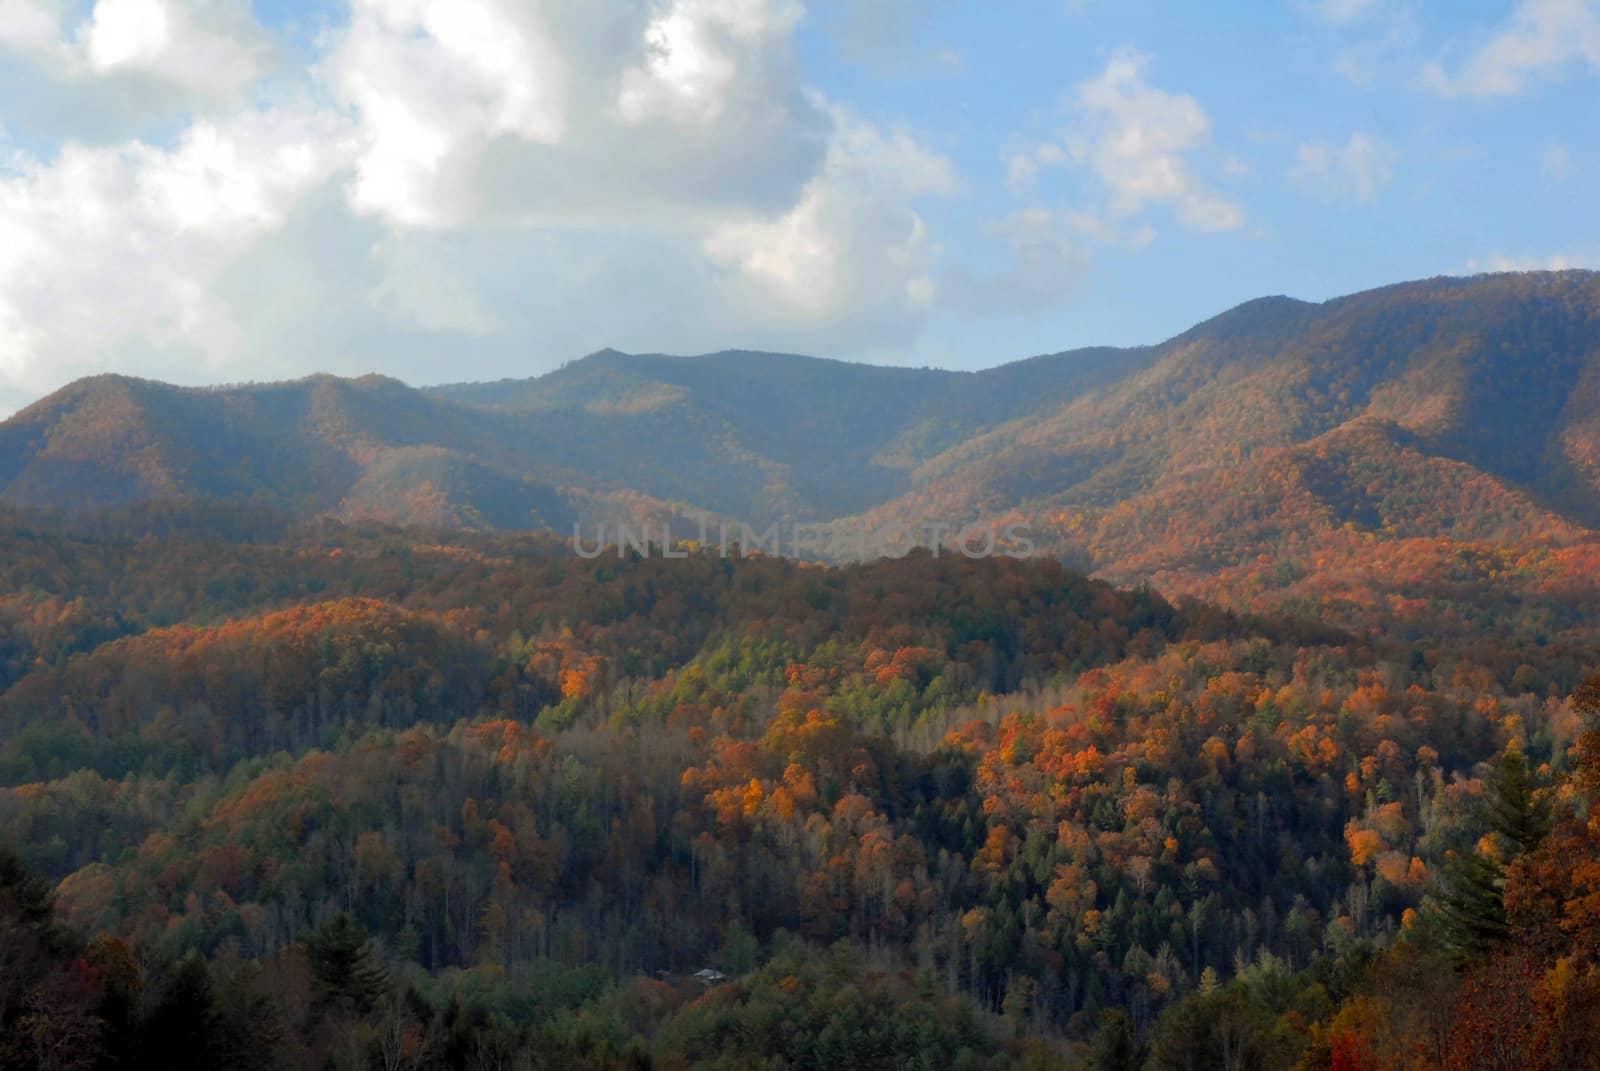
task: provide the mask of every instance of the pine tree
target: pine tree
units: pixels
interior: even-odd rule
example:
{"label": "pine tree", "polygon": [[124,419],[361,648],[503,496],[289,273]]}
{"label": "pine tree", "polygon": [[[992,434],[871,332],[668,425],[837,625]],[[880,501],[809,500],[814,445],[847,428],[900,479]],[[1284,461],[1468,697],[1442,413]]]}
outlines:
{"label": "pine tree", "polygon": [[191,951],[185,958],[144,1025],[141,1047],[147,1066],[181,1070],[191,1068],[199,1071],[216,1066],[218,1016],[211,978],[204,958],[196,951]]}
{"label": "pine tree", "polygon": [[18,856],[9,850],[0,848],[0,905],[4,906],[8,916],[19,924],[43,936],[54,938],[52,901],[49,883],[29,870]]}
{"label": "pine tree", "polygon": [[1535,849],[1551,830],[1551,815],[1548,800],[1540,794],[1533,772],[1521,750],[1514,745],[1506,750],[1497,764],[1487,786],[1484,816],[1490,830],[1509,846],[1513,857]]}
{"label": "pine tree", "polygon": [[1516,858],[1538,847],[1551,829],[1550,809],[1519,746],[1509,745],[1487,779],[1484,800],[1474,811],[1474,826],[1495,838],[1494,849],[1487,851],[1472,847],[1450,853],[1446,859],[1440,884],[1428,903],[1434,932],[1442,945],[1463,959],[1473,959],[1506,939],[1510,931],[1502,898],[1507,867]]}
{"label": "pine tree", "polygon": [[319,1002],[326,1007],[361,1014],[369,1011],[389,986],[389,972],[375,952],[365,930],[346,913],[340,913],[311,934],[304,944],[315,981]]}
{"label": "pine tree", "polygon": [[1428,917],[1439,942],[1462,960],[1473,959],[1508,936],[1509,929],[1502,898],[1504,867],[1498,860],[1481,852],[1469,849],[1450,853],[1446,858],[1439,886],[1427,902]]}

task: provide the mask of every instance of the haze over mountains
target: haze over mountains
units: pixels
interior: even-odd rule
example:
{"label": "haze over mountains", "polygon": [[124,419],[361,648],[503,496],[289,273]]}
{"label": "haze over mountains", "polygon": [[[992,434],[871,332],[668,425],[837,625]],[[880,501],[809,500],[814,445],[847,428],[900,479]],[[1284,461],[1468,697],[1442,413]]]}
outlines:
{"label": "haze over mountains", "polygon": [[971,372],[868,366],[799,356],[732,351],[691,358],[599,352],[539,378],[416,389],[380,376],[193,390],[110,375],[81,380],[0,424],[0,502],[77,509],[178,497],[247,502],[298,515],[508,529],[708,513],[740,522],[1030,522],[1043,548],[1115,577],[1153,579],[1182,590],[1270,560],[1276,564],[1372,541],[1453,540],[1509,545],[1586,543],[1600,516],[1600,273],[1575,271],[1434,279],[1382,288],[1317,304],[1277,296],[1245,303],[1155,347],[1075,350]]}

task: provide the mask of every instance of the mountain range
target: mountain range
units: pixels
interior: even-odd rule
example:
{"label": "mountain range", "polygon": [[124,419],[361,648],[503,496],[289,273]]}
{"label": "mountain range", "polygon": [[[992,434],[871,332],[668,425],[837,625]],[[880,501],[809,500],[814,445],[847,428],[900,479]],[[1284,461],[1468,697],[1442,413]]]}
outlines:
{"label": "mountain range", "polygon": [[[1271,297],[1240,306],[1155,347],[1072,351],[966,373],[734,351],[695,358],[601,352],[539,378],[415,389],[380,375],[198,390],[105,375],[70,385],[0,427],[0,1068],[662,1067],[1245,1068],[1588,1068],[1600,984],[1600,274],[1562,273],[1425,280],[1316,304]],[[825,568],[787,555],[626,554],[581,560],[558,532],[575,522],[684,520],[701,511],[760,530],[979,524],[1027,532],[1039,555],[963,555],[948,546]]]}
{"label": "mountain range", "polygon": [[173,498],[248,503],[288,514],[453,527],[570,530],[572,524],[707,515],[762,526],[778,521],[860,524],[1028,522],[1040,547],[1108,576],[1217,595],[1217,585],[1289,588],[1337,557],[1379,544],[1538,546],[1569,555],[1590,546],[1600,518],[1600,273],[1574,271],[1428,279],[1314,303],[1273,296],[1245,303],[1156,346],[1070,350],[971,372],[862,365],[795,355],[734,351],[687,357],[601,351],[539,377],[416,389],[378,375],[193,390],[108,374],[78,381],[0,423],[0,503],[75,510]]}

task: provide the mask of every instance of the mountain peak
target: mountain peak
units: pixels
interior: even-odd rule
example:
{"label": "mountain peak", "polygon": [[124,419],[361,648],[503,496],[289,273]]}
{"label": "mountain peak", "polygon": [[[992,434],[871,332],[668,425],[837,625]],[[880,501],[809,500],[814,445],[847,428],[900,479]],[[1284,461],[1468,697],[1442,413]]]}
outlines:
{"label": "mountain peak", "polygon": [[1283,295],[1272,295],[1249,300],[1200,323],[1179,335],[1178,339],[1205,337],[1229,339],[1245,335],[1284,330],[1297,324],[1319,307],[1313,303]]}
{"label": "mountain peak", "polygon": [[800,355],[731,349],[691,358],[606,349],[537,378],[415,390],[386,375],[316,376],[291,383],[190,390],[112,374],[83,380],[0,425],[0,499],[16,503],[133,501],[172,486],[230,500],[258,498],[306,512],[346,509],[352,500],[390,516],[466,517],[449,490],[469,487],[480,522],[523,527],[563,513],[554,500],[532,496],[535,485],[591,496],[630,493],[747,522],[828,519],[881,511],[899,521],[936,507],[950,521],[997,509],[1131,501],[1175,480],[1206,481],[1231,459],[1305,443],[1365,415],[1415,435],[1420,453],[1447,457],[1545,498],[1571,518],[1600,520],[1600,394],[1600,275],[1571,272],[1418,281],[1315,304],[1280,295],[1245,302],[1158,346],[1082,350],[970,372],[856,364]]}

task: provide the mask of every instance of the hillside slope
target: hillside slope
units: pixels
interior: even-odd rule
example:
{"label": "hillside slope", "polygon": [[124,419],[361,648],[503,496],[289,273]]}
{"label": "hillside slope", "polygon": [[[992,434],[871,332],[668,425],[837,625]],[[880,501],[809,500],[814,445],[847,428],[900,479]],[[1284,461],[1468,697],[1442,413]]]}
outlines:
{"label": "hillside slope", "polygon": [[[1314,305],[1277,298],[1247,303],[1156,347],[1153,358],[1114,382],[1083,392],[1042,417],[1014,422],[948,450],[922,464],[914,474],[917,497],[944,510],[964,508],[976,513],[1033,501],[1109,506],[1175,481],[1200,481],[1269,450],[1307,442],[1353,421],[1376,417],[1405,430],[1423,451],[1467,463],[1503,480],[1522,485],[1568,516],[1593,522],[1600,509],[1600,273],[1566,272],[1433,280],[1390,287]],[[900,511],[929,508],[913,500]]]}
{"label": "hillside slope", "polygon": [[731,351],[695,358],[601,352],[535,379],[417,389],[378,376],[196,391],[106,375],[76,383],[0,424],[0,502],[76,509],[179,497],[247,502],[299,515],[494,529],[567,528],[573,523],[710,514],[763,526],[783,519],[872,525],[1021,519],[1035,526],[1042,547],[1121,579],[1161,577],[1181,589],[1260,558],[1323,556],[1331,533],[1361,533],[1373,540],[1450,539],[1499,544],[1586,542],[1600,518],[1600,274],[1571,271],[1410,282],[1316,304],[1280,297],[1250,301],[1153,348],[1077,350],[971,372],[865,366],[799,356]]}

